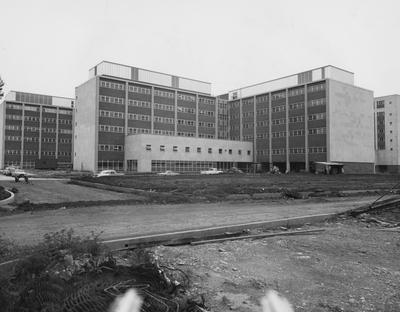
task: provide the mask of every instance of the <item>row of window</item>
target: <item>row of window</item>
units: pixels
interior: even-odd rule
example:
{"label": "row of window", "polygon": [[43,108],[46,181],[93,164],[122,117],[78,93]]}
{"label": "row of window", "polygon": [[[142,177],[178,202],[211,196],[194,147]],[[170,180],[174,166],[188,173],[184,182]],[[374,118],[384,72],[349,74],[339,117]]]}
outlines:
{"label": "row of window", "polygon": [[256,111],[257,113],[257,115],[267,115],[268,113],[268,108],[262,108],[264,109],[260,109]]}
{"label": "row of window", "polygon": [[[326,153],[326,147],[309,147],[309,153],[313,154],[314,153]],[[306,150],[305,148],[290,148],[289,150],[290,154],[304,154]],[[286,149],[284,148],[280,148],[282,149],[273,149],[272,151],[272,155],[285,155],[286,153]]]}
{"label": "row of window", "polygon": [[284,124],[286,123],[286,119],[284,118],[280,118],[282,119],[273,119],[272,122],[273,125],[279,125]]}
{"label": "row of window", "polygon": [[[24,130],[30,132],[39,132],[41,128],[37,127],[26,126],[25,128],[24,126]],[[55,128],[42,128],[42,133],[56,133],[57,131],[57,129]],[[58,129],[58,132],[64,134],[72,134],[72,130],[70,129]],[[7,129],[10,130],[20,130],[18,129]]]}
{"label": "row of window", "polygon": [[[146,152],[147,151],[151,151],[152,150],[152,146],[151,144],[147,144],[145,147]],[[167,149],[165,145],[160,145],[159,148],[160,151],[167,151]],[[172,150],[173,152],[177,152],[179,151],[179,147],[177,146],[172,146]],[[231,149],[227,149],[229,150],[225,150],[226,153],[227,151],[229,155],[232,155],[233,154],[233,150]],[[202,153],[202,149],[201,147],[197,147],[196,150],[197,153]],[[186,152],[190,152],[191,150],[191,148],[187,146],[186,146],[184,150]],[[211,154],[213,153],[213,149],[211,148],[207,148],[208,153]],[[223,154],[223,149],[219,147],[218,152],[219,154]],[[242,150],[240,149],[238,150],[237,151],[238,155],[242,155]],[[250,155],[252,151],[248,150],[246,155]]]}
{"label": "row of window", "polygon": [[159,135],[163,135],[174,136],[174,131],[169,130],[165,130],[155,129],[154,128],[153,133]]}
{"label": "row of window", "polygon": [[317,99],[309,101],[309,102],[308,106],[311,107],[325,105],[326,103],[326,99],[324,98],[320,99]]}
{"label": "row of window", "polygon": [[154,95],[156,96],[169,98],[173,98],[175,97],[175,93],[166,91],[158,90],[154,90]]}
{"label": "row of window", "polygon": [[252,129],[254,127],[254,123],[244,123],[243,126],[244,129]]}
{"label": "row of window", "polygon": [[309,85],[307,89],[307,90],[309,93],[314,92],[325,90],[325,84],[323,83],[321,84]]}
{"label": "row of window", "polygon": [[[36,150],[25,150],[22,152],[26,155],[36,156],[39,152]],[[9,155],[19,155],[21,154],[21,150],[6,150],[6,154]],[[54,151],[42,151],[42,155],[45,156],[56,156],[56,152]],[[58,154],[60,156],[71,156],[71,152],[60,151]]]}
{"label": "row of window", "polygon": [[116,126],[104,125],[100,125],[99,127],[101,132],[109,132],[120,133],[124,133],[124,127]]}
{"label": "row of window", "polygon": [[289,104],[289,110],[304,109],[304,103],[302,102],[298,102],[300,103],[295,103]]}
{"label": "row of window", "polygon": [[140,87],[136,86],[128,86],[128,90],[131,92],[143,94],[151,94],[151,89],[149,88]]}
{"label": "row of window", "polygon": [[[24,116],[24,120],[27,121],[36,122],[40,122],[40,117],[36,116]],[[6,114],[6,119],[11,120],[22,120],[22,115],[20,115]],[[43,117],[43,122],[48,123],[56,123],[57,118],[49,118],[45,117],[44,119]],[[67,119],[59,119],[59,123],[62,124],[71,124],[71,120]]]}
{"label": "row of window", "polygon": [[115,151],[119,152],[124,151],[124,146],[120,145],[115,145],[103,144],[99,144],[99,151]]}
{"label": "row of window", "polygon": [[196,101],[196,97],[192,95],[180,94],[178,94],[178,99],[187,101],[194,102]]}
{"label": "row of window", "polygon": [[215,104],[215,100],[214,99],[204,98],[199,98],[199,103],[200,103],[206,104],[213,105]]}
{"label": "row of window", "polygon": [[177,132],[177,136],[190,137],[195,137],[195,133],[191,132],[188,132],[181,131]]}
{"label": "row of window", "polygon": [[191,120],[178,119],[178,124],[181,125],[189,126],[193,126],[195,125],[195,121]]}
{"label": "row of window", "polygon": [[128,119],[133,120],[150,121],[151,116],[148,115],[136,114],[129,113],[128,115]]}
{"label": "row of window", "polygon": [[125,102],[125,100],[123,98],[113,97],[108,96],[100,95],[100,101],[109,103],[118,104],[124,104]]}
{"label": "row of window", "polygon": [[286,98],[286,91],[284,91],[277,93],[273,93],[271,97],[272,100],[276,100],[284,98]]}
{"label": "row of window", "polygon": [[100,117],[106,117],[113,118],[124,119],[124,113],[120,112],[113,111],[101,110],[99,112]]}
{"label": "row of window", "polygon": [[245,117],[253,117],[254,116],[254,112],[253,111],[249,111],[247,112],[243,112],[242,116]]}
{"label": "row of window", "polygon": [[22,120],[22,115],[16,115],[10,114],[6,114],[6,119],[11,120]]}
{"label": "row of window", "polygon": [[325,134],[326,134],[326,127],[323,127],[319,128],[312,128],[308,130],[309,134],[310,135]]}
{"label": "row of window", "polygon": [[158,103],[154,103],[154,109],[169,111],[174,111],[174,106],[172,105],[162,104]]}
{"label": "row of window", "polygon": [[282,105],[278,106],[272,107],[272,111],[273,113],[277,112],[281,112],[286,111],[286,109],[285,105]]}
{"label": "row of window", "polygon": [[259,149],[261,150],[257,150],[257,155],[261,156],[264,155],[269,155],[269,150],[267,149]]}
{"label": "row of window", "polygon": [[214,111],[200,110],[199,111],[199,115],[212,116],[212,118],[215,114],[215,113]]}
{"label": "row of window", "polygon": [[211,128],[215,128],[215,123],[209,122],[205,122],[199,121],[198,124],[199,127]]}
{"label": "row of window", "polygon": [[205,134],[201,133],[197,136],[200,138],[202,138],[215,139],[215,135],[209,134]]}
{"label": "row of window", "polygon": [[164,117],[158,116],[154,116],[154,119],[153,117],[154,122],[170,124],[174,124],[174,118]]}
{"label": "row of window", "polygon": [[119,90],[125,90],[125,84],[109,82],[107,81],[100,81],[100,86],[102,87],[114,89]]}
{"label": "row of window", "polygon": [[326,113],[320,113],[316,114],[312,114],[308,116],[310,118],[307,118],[311,121],[312,120],[321,120],[326,119]]}
{"label": "row of window", "polygon": [[284,131],[280,131],[278,132],[272,132],[272,138],[275,138],[286,137],[286,132]]}
{"label": "row of window", "polygon": [[151,102],[145,101],[133,100],[129,99],[128,101],[128,105],[131,106],[139,107],[150,108],[151,106]]}
{"label": "row of window", "polygon": [[290,89],[288,93],[289,93],[289,96],[293,96],[302,95],[304,94],[304,88],[297,88],[295,89]]}
{"label": "row of window", "polygon": [[193,114],[197,113],[195,112],[197,111],[193,108],[182,107],[178,106],[177,109],[178,112]]}
{"label": "row of window", "polygon": [[22,109],[22,105],[15,104],[9,103],[7,103],[6,106],[6,108],[11,109],[20,110]]}
{"label": "row of window", "polygon": [[128,127],[128,134],[148,134],[150,133],[150,129],[146,128],[140,128]]}

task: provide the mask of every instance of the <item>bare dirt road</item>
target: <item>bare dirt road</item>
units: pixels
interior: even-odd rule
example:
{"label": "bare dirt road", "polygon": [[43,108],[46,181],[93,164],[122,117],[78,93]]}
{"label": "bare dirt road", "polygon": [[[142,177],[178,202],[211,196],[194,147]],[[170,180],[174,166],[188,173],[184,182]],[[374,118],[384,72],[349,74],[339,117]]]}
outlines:
{"label": "bare dirt road", "polygon": [[[28,200],[32,203],[57,203],[79,201],[100,201],[133,199],[136,196],[132,194],[126,194],[92,188],[79,186],[67,183],[70,180],[54,179],[31,180],[31,183],[27,184],[21,182],[17,183],[7,177],[2,176],[1,185],[10,189],[14,187],[18,189],[18,193],[16,195],[16,202],[21,203]],[[8,180],[4,180],[4,178],[8,178]]]}
{"label": "bare dirt road", "polygon": [[257,202],[228,202],[209,204],[150,205],[103,206],[28,212],[15,215],[0,217],[0,234],[20,244],[31,244],[40,241],[44,234],[65,229],[73,228],[76,233],[82,235],[88,235],[93,231],[97,233],[102,232],[101,238],[113,238],[131,235],[147,234],[233,224],[248,222],[273,220],[291,217],[319,214],[341,212],[373,201],[376,197],[343,198],[321,199]]}

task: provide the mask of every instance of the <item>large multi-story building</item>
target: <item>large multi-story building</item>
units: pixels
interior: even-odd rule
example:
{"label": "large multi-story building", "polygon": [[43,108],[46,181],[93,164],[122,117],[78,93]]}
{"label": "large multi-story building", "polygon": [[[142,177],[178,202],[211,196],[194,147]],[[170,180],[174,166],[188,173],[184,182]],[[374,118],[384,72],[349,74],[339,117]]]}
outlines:
{"label": "large multi-story building", "polygon": [[375,118],[376,166],[377,172],[381,172],[400,173],[400,155],[399,151],[400,143],[400,95],[387,95],[389,96],[376,97],[374,101],[375,103]]}
{"label": "large multi-story building", "polygon": [[21,92],[11,91],[6,95],[5,99],[0,105],[0,168],[11,165],[19,166],[23,168],[33,168],[38,160],[56,160],[61,166],[71,166],[72,162],[73,137],[72,132],[74,99]]}
{"label": "large multi-story building", "polygon": [[[229,148],[228,109],[227,96],[216,97],[212,96],[210,83],[108,62],[101,62],[89,71],[89,80],[76,88],[74,155],[74,169],[96,171],[106,169],[133,171],[158,171],[168,167],[181,171],[196,171],[212,164],[225,168],[232,166],[246,167],[253,162],[252,144],[247,142],[231,142],[235,149]],[[167,167],[159,165],[168,163]],[[192,141],[181,138],[192,138]],[[192,146],[189,142],[197,142]]]}
{"label": "large multi-story building", "polygon": [[[343,163],[346,172],[375,172],[375,156],[382,160],[379,164],[383,166],[395,165],[396,156],[384,156],[382,150],[382,132],[388,133],[388,125],[382,130],[382,108],[377,107],[377,157],[374,148],[374,115],[373,92],[354,85],[354,74],[333,66],[325,66],[297,74],[237,89],[216,97],[211,95],[211,83],[104,61],[89,70],[89,80],[76,88],[76,103],[71,99],[18,92],[11,92],[1,106],[2,111],[0,143],[1,166],[13,164],[32,168],[38,159],[56,159],[61,163],[73,163],[74,169],[96,171],[107,169],[147,172],[171,169],[184,172],[194,172],[208,167],[229,168],[233,166],[247,169],[251,166],[267,170],[276,165],[283,171],[309,171],[314,162]],[[385,147],[396,138],[384,136]],[[385,111],[389,114],[383,121],[388,121],[394,112]],[[397,140],[391,148],[397,151]]]}
{"label": "large multi-story building", "polygon": [[313,162],[339,162],[343,164],[346,172],[374,172],[375,154],[374,150],[373,107],[373,92],[354,85],[354,73],[331,66],[326,66],[297,74],[241,88],[229,92],[229,127],[230,139],[250,141],[254,143],[255,162],[267,169],[274,165],[278,166],[282,171],[296,171],[303,170],[308,171]]}

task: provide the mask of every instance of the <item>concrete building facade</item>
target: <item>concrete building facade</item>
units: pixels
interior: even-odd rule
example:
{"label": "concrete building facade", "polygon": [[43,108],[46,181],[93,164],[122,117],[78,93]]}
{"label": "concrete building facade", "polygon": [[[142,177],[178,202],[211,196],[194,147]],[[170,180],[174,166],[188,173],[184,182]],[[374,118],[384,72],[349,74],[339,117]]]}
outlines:
{"label": "concrete building facade", "polygon": [[[89,80],[76,88],[76,98],[74,134],[75,147],[74,152],[74,169],[94,171],[109,169],[129,171],[154,169],[154,166],[150,166],[147,159],[142,160],[148,164],[141,166],[141,160],[128,153],[128,159],[126,155],[126,150],[139,152],[130,145],[145,137],[149,141],[160,140],[160,145],[170,137],[177,141],[181,138],[202,138],[207,144],[207,148],[216,149],[218,144],[212,141],[229,138],[228,119],[228,100],[227,95],[219,97],[210,96],[211,88],[210,83],[108,62],[101,62],[89,71]],[[225,161],[221,154],[221,163],[243,163],[243,155],[229,156]],[[182,161],[189,155],[185,152],[176,152],[172,154],[176,161]],[[215,157],[207,153],[207,157],[199,161],[215,162]],[[162,157],[151,153],[139,154],[145,157]],[[138,164],[134,166],[127,160],[137,160]],[[242,150],[248,150],[248,143],[243,143]],[[135,139],[134,135],[149,134],[153,136],[139,136]],[[156,161],[162,159],[151,159]]]}
{"label": "concrete building facade", "polygon": [[11,91],[6,95],[5,99],[0,105],[1,118],[0,119],[0,168],[12,165],[24,168],[34,168],[36,160],[56,160],[60,166],[67,167],[72,167],[73,134],[72,133],[74,99],[15,91]]}
{"label": "concrete building facade", "polygon": [[234,90],[229,93],[229,115],[230,139],[235,140],[253,141],[255,160],[265,171],[275,165],[279,167],[281,171],[308,171],[314,162],[339,162],[344,164],[346,172],[374,172],[375,155],[374,151],[373,106],[373,92],[354,85],[354,74],[350,72],[331,66],[326,66],[297,74]]}
{"label": "concrete building facade", "polygon": [[400,128],[400,95],[395,94],[386,96],[378,97],[374,98],[375,118],[375,138],[376,160],[376,172],[400,173],[400,156],[399,152],[400,142],[399,132]]}

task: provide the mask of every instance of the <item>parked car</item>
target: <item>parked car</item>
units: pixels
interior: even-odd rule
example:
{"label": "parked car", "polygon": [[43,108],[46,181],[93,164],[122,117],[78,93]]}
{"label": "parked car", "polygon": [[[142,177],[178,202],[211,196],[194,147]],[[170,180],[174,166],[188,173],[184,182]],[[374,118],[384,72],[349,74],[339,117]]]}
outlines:
{"label": "parked car", "polygon": [[123,173],[119,173],[114,170],[104,170],[99,173],[95,175],[95,177],[112,176],[119,176],[123,175]]}
{"label": "parked car", "polygon": [[231,167],[230,169],[226,171],[227,173],[234,174],[243,174],[243,171],[235,167]]}
{"label": "parked car", "polygon": [[165,170],[167,171],[157,173],[157,175],[162,176],[175,176],[180,174],[180,173],[169,170]]}
{"label": "parked car", "polygon": [[2,173],[7,176],[12,176],[12,174],[17,168],[13,166],[9,166],[5,168]]}
{"label": "parked car", "polygon": [[219,170],[216,168],[209,168],[208,170],[200,171],[200,174],[206,175],[210,175],[221,174],[224,172],[220,170]]}

